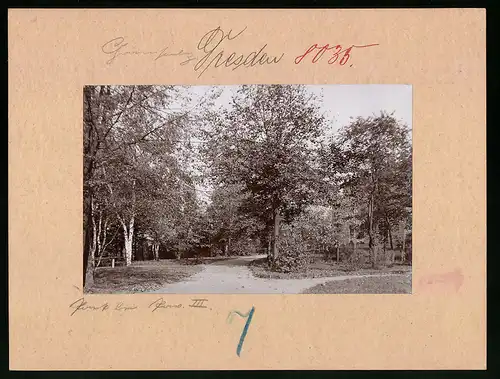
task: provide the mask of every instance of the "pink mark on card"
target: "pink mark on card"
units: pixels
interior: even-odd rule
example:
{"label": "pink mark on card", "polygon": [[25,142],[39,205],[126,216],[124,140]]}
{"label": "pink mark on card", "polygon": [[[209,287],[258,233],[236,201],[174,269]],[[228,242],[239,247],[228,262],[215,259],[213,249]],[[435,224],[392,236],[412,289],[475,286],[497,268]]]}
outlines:
{"label": "pink mark on card", "polygon": [[461,269],[457,268],[450,272],[442,273],[427,275],[423,276],[419,281],[419,287],[431,290],[437,289],[438,287],[447,288],[451,285],[457,292],[464,282],[464,276]]}

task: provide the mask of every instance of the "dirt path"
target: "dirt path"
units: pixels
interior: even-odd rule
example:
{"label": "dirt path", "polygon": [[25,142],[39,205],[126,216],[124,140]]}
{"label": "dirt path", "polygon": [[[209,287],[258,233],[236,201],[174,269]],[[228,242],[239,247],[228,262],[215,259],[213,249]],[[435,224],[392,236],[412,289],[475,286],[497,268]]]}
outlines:
{"label": "dirt path", "polygon": [[330,277],[309,279],[267,279],[254,277],[247,265],[251,261],[262,257],[242,257],[218,261],[214,263],[202,266],[204,270],[190,277],[187,281],[169,284],[153,292],[156,293],[171,293],[184,294],[188,293],[199,294],[234,294],[238,293],[255,294],[298,294],[308,288],[331,281],[343,280],[355,278],[391,276],[393,274],[351,275]]}

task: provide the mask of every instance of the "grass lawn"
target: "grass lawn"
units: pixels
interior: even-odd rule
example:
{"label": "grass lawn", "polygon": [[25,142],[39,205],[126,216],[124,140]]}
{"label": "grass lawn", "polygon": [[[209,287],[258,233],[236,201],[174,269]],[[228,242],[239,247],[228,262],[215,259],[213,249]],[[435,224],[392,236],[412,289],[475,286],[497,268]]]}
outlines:
{"label": "grass lawn", "polygon": [[398,274],[411,273],[411,266],[398,263],[395,263],[392,267],[384,266],[373,269],[368,263],[359,268],[354,270],[349,265],[330,261],[326,261],[321,257],[316,257],[302,272],[282,273],[270,271],[268,268],[266,259],[260,259],[252,262],[249,267],[255,277],[270,279],[292,279],[315,278],[339,276],[352,275],[389,273]]}
{"label": "grass lawn", "polygon": [[157,289],[168,283],[170,283],[182,281],[202,270],[201,266],[188,264],[183,260],[179,261],[173,260],[161,260],[158,262],[153,261],[135,262],[130,267],[117,267],[113,268],[107,267],[97,268],[94,279],[94,285],[85,292],[92,293],[132,293],[149,291]]}
{"label": "grass lawn", "polygon": [[393,276],[379,277],[356,278],[336,281],[331,281],[324,284],[315,286],[304,291],[305,294],[411,294],[412,290],[411,279],[411,275],[391,275]]}

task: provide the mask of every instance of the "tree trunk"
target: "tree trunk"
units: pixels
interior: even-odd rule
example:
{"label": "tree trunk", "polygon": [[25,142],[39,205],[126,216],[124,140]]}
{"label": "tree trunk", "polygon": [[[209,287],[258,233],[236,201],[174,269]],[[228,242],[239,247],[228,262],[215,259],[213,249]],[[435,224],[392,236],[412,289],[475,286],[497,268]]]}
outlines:
{"label": "tree trunk", "polygon": [[87,268],[86,266],[85,283],[84,288],[87,289],[92,287],[94,283],[94,264],[89,255],[88,259]]}
{"label": "tree trunk", "polygon": [[132,237],[125,232],[124,234],[124,238],[125,256],[126,266],[127,266],[131,265],[132,259],[132,241],[133,243]]}
{"label": "tree trunk", "polygon": [[375,268],[376,264],[376,257],[374,236],[373,229],[373,211],[374,195],[372,192],[370,199],[368,209],[368,220],[369,248],[370,256],[372,267],[373,268]]}
{"label": "tree trunk", "polygon": [[94,201],[92,193],[89,198],[89,202],[87,220],[86,232],[84,248],[84,276],[83,285],[84,289],[90,288],[94,282],[94,274],[95,256],[97,232],[96,227],[94,215]]}
{"label": "tree trunk", "polygon": [[[133,244],[134,226],[135,218],[133,212],[128,225],[128,233],[125,223],[124,224],[125,248],[125,252],[126,266],[130,266],[133,258]],[[135,178],[132,182],[132,196],[131,207],[133,211],[135,208],[136,198],[136,194],[135,187],[136,183]]]}
{"label": "tree trunk", "polygon": [[[82,274],[83,278],[83,288],[91,287],[93,284],[93,269],[89,271],[90,254],[92,235],[91,221],[92,217],[91,200],[93,196],[92,188],[89,182],[93,175],[94,163],[94,159],[97,148],[97,139],[93,138],[95,135],[95,131],[91,122],[84,128],[87,138],[86,144],[85,141],[85,136],[83,151],[85,159],[84,160],[83,174],[84,178],[84,197],[83,201],[84,213],[84,230],[83,253],[83,270]],[[92,122],[93,120],[91,109],[92,99],[92,93],[87,85],[84,89],[84,99],[87,105],[87,116]]]}
{"label": "tree trunk", "polygon": [[159,243],[155,243],[152,245],[154,260],[159,261]]}
{"label": "tree trunk", "polygon": [[[387,233],[387,238],[389,243],[390,253],[389,264],[393,264],[395,260],[395,255],[393,241],[391,227],[389,218],[386,212],[385,214],[385,218]],[[385,247],[384,245],[384,249],[385,251]]]}
{"label": "tree trunk", "polygon": [[279,251],[279,240],[280,226],[281,216],[278,209],[276,208],[273,212],[273,223],[274,225],[272,243],[271,247],[272,253],[272,260],[274,261],[278,257]]}
{"label": "tree trunk", "polygon": [[100,265],[102,258],[107,247],[110,243],[112,243],[116,236],[119,231],[119,228],[117,228],[114,234],[108,242],[107,235],[108,220],[107,216],[104,222],[104,228],[103,235],[101,243],[101,248],[98,254],[98,260],[96,264],[95,263],[94,271]]}
{"label": "tree trunk", "polygon": [[123,228],[124,240],[124,249],[126,265],[127,266],[131,265],[132,259],[132,249],[134,229],[134,217],[131,217],[131,218],[128,225],[122,220],[120,220]]}
{"label": "tree trunk", "polygon": [[387,248],[388,248],[387,244],[389,241],[389,227],[387,224],[384,234],[384,259],[386,264],[388,264],[392,263],[391,260],[391,254],[390,245],[389,248],[389,257],[387,253]]}
{"label": "tree trunk", "polygon": [[102,209],[100,212],[99,219],[99,223],[97,235],[97,246],[96,253],[98,257],[102,257],[107,241],[107,229],[108,221],[107,217],[105,217],[103,222]]}
{"label": "tree trunk", "polygon": [[406,240],[406,229],[407,228],[403,227],[402,240],[402,245],[401,258],[401,262],[405,262],[406,254],[405,250]]}
{"label": "tree trunk", "polygon": [[87,210],[86,215],[87,223],[86,227],[84,231],[84,238],[83,261],[83,288],[88,288],[92,287],[93,283],[93,264],[90,252],[91,248],[92,241],[92,235],[93,231],[89,224],[91,219],[90,210],[90,206],[87,206]]}
{"label": "tree trunk", "polygon": [[338,264],[340,260],[339,251],[339,244],[337,244],[336,249],[336,260]]}
{"label": "tree trunk", "polygon": [[393,250],[394,250],[393,240],[391,228],[390,224],[388,219],[387,218],[387,223],[388,233],[390,249]]}
{"label": "tree trunk", "polygon": [[95,208],[94,201],[92,198],[91,203],[91,209],[92,229],[92,242],[90,250],[90,261],[92,262],[92,266],[94,265],[95,259],[95,255],[97,247],[98,231],[95,219]]}
{"label": "tree trunk", "polygon": [[95,253],[100,254],[100,252],[102,249],[102,210],[100,210],[99,213],[99,218],[97,231],[96,236],[96,249]]}

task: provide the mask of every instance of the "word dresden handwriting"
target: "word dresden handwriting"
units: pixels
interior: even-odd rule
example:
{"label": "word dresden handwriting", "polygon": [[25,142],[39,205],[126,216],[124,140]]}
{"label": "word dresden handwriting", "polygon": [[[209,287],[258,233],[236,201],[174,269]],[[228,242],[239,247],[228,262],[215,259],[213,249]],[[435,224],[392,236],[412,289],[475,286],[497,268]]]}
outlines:
{"label": "word dresden handwriting", "polygon": [[234,36],[232,29],[226,34],[219,26],[204,35],[197,44],[197,49],[205,54],[194,66],[194,71],[200,71],[198,78],[210,67],[230,67],[234,70],[242,66],[247,67],[252,67],[258,65],[270,65],[279,63],[285,54],[270,56],[264,51],[267,47],[266,43],[258,50],[243,54],[238,54],[234,52],[226,53],[222,46],[224,42],[235,40],[246,30],[246,27]]}

